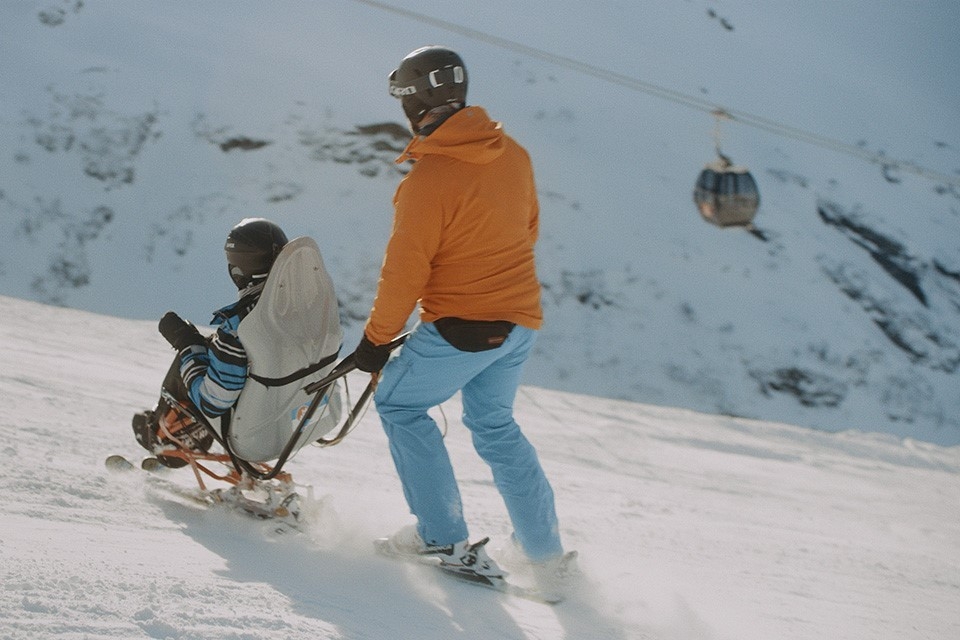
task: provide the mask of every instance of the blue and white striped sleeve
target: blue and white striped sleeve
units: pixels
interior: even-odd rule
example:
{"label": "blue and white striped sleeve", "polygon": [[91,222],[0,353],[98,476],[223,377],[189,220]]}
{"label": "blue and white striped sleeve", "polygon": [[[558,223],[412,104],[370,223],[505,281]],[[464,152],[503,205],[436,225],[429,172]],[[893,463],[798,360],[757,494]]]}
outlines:
{"label": "blue and white striped sleeve", "polygon": [[222,415],[236,403],[244,386],[248,371],[248,362],[246,352],[233,327],[228,325],[221,326],[213,337],[208,346],[196,345],[185,349],[181,354],[180,370],[183,381],[189,392],[190,400],[208,416],[215,417]]}

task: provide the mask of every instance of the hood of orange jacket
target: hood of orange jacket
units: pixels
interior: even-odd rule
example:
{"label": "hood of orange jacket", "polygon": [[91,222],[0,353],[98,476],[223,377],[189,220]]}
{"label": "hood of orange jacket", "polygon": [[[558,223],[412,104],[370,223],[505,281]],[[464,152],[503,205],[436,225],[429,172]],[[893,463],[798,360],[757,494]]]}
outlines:
{"label": "hood of orange jacket", "polygon": [[[484,164],[492,161],[503,153],[505,143],[504,138],[505,134],[500,123],[491,120],[481,107],[467,107],[454,114],[441,126],[428,136],[415,136],[403,153],[395,162],[399,163],[409,160],[417,160],[428,154],[443,155],[454,159],[477,164]],[[454,126],[449,126],[452,119]]]}

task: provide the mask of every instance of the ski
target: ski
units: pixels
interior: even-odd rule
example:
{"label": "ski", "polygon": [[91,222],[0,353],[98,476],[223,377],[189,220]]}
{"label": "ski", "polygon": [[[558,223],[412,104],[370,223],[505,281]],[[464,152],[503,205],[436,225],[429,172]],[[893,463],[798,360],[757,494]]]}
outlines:
{"label": "ski", "polygon": [[136,466],[125,457],[121,455],[111,455],[106,458],[104,463],[107,469],[114,471],[120,471],[133,470]]}
{"label": "ski", "polygon": [[509,581],[504,576],[486,576],[467,569],[462,569],[455,567],[449,567],[441,563],[435,566],[446,576],[466,583],[483,587],[509,595],[549,605],[554,605],[563,601],[563,597],[558,594],[548,593],[536,588],[518,585]]}
{"label": "ski", "polygon": [[[114,454],[107,457],[104,463],[107,469],[115,471],[123,471],[132,470],[137,467],[132,461],[121,455]],[[165,468],[158,458],[150,456],[142,459],[139,465],[142,470],[152,472],[159,471]]]}
{"label": "ski", "polygon": [[[205,506],[223,505],[260,520],[270,521],[274,524],[276,533],[302,532],[302,524],[299,519],[300,513],[300,497],[290,486],[276,483],[253,481],[247,486],[236,485],[223,489],[204,490],[185,487],[161,476],[166,469],[155,457],[146,457],[141,462],[138,468],[148,473],[148,477],[151,487]],[[122,472],[137,471],[138,465],[121,455],[109,455],[105,461],[106,468],[112,471]]]}
{"label": "ski", "polygon": [[[374,548],[379,555],[400,561],[411,562],[436,569],[444,576],[460,582],[493,590],[511,596],[549,605],[555,605],[563,601],[563,597],[559,594],[549,593],[537,588],[522,586],[507,580],[505,576],[489,576],[475,571],[467,567],[445,564],[438,557],[412,554],[398,553],[390,543],[388,538],[382,538],[374,541]],[[484,544],[489,540],[485,538],[479,544]]]}
{"label": "ski", "polygon": [[183,498],[203,506],[210,506],[216,502],[208,493],[197,489],[182,486],[167,479],[154,472],[164,468],[155,458],[150,457],[144,458],[139,466],[122,455],[109,455],[105,461],[105,465],[108,470],[116,472],[130,472],[140,470],[152,472],[148,474],[149,485],[151,489],[165,492],[179,498]]}

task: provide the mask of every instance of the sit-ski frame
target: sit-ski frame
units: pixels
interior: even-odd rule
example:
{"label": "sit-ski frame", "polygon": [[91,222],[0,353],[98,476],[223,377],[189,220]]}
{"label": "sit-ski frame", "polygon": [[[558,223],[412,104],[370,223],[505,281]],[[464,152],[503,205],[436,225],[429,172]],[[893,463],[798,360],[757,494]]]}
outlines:
{"label": "sit-ski frame", "polygon": [[[313,397],[276,462],[271,465],[244,460],[235,454],[229,444],[229,412],[225,421],[224,432],[221,436],[202,412],[198,411],[173,398],[163,391],[163,395],[175,410],[186,414],[192,419],[204,425],[224,449],[224,453],[202,453],[191,450],[170,433],[161,421],[160,428],[163,436],[176,445],[176,449],[163,452],[162,456],[182,459],[191,466],[201,490],[206,491],[203,476],[226,482],[235,486],[251,486],[258,481],[265,481],[275,479],[284,484],[292,485],[292,479],[289,473],[281,470],[292,453],[315,413],[333,387],[335,382],[357,368],[352,355],[345,358],[325,377],[305,387],[305,391]],[[327,439],[321,438],[316,441],[320,446],[326,447],[338,444],[352,431],[376,389],[378,377],[374,374],[334,437]],[[229,470],[224,474],[218,474],[202,462],[213,462],[223,464]],[[387,345],[390,351],[400,346],[409,334],[402,334]]]}

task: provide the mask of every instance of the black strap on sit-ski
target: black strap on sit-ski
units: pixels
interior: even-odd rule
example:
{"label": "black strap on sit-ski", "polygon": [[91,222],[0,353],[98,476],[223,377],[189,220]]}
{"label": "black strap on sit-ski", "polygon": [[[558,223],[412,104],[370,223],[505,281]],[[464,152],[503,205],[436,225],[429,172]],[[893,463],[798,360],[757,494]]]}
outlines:
{"label": "black strap on sit-ski", "polygon": [[318,362],[307,366],[289,375],[279,378],[271,378],[249,373],[248,377],[261,384],[268,387],[278,387],[293,383],[313,373],[322,369],[335,361],[338,356],[339,350],[338,351],[322,359]]}

